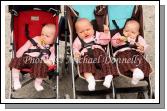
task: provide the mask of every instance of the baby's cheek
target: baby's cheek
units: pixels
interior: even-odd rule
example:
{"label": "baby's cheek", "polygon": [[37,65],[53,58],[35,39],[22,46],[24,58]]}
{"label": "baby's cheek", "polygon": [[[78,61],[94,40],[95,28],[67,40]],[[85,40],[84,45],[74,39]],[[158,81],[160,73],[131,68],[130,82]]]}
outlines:
{"label": "baby's cheek", "polygon": [[137,34],[133,35],[133,39],[136,39],[137,35],[135,35]]}
{"label": "baby's cheek", "polygon": [[127,33],[123,32],[123,35],[126,36],[127,36]]}

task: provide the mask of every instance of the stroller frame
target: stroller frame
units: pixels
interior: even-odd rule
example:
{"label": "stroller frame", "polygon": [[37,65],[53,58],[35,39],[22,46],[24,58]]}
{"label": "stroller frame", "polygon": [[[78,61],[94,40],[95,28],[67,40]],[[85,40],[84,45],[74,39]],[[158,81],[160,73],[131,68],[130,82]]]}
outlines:
{"label": "stroller frame", "polygon": [[[126,93],[136,93],[136,92],[138,93],[137,98],[152,99],[156,98],[154,97],[154,93],[152,89],[151,82],[151,78],[150,76],[153,72],[148,76],[150,77],[145,77],[142,81],[147,83],[147,85],[136,86],[134,87],[135,86],[123,87],[116,87],[116,86],[114,83],[115,92],[115,96],[116,98],[114,99],[121,99],[120,96],[120,92],[121,94]],[[144,37],[143,24],[143,12],[142,7],[141,5],[137,5],[136,7],[136,4],[133,10],[131,18],[134,17],[138,19],[140,24],[141,28],[140,32],[143,37]],[[129,78],[121,74],[118,67],[118,63],[116,61],[117,66],[117,70],[119,71],[120,76],[124,76],[125,78]],[[112,43],[111,45],[110,52],[112,56],[113,54]],[[115,33],[120,31],[117,30],[111,30],[111,33],[113,36],[112,32]],[[113,79],[115,80],[115,78]],[[115,83],[115,81],[113,82]]]}
{"label": "stroller frame", "polygon": [[[38,10],[47,11],[53,14],[53,17],[57,15],[58,17],[58,24],[60,20],[60,15],[61,11],[60,9],[49,8],[46,6],[41,6],[43,7],[37,6],[37,8],[35,7],[27,7],[23,9],[17,8],[17,5],[10,5],[9,7],[9,11],[11,14],[11,32],[10,43],[11,49],[9,50],[11,53],[11,58],[13,58],[15,56],[16,52],[16,50],[14,42],[14,36],[13,38],[14,32],[13,33],[14,27],[14,16],[18,16],[18,12],[20,11],[33,10]],[[55,76],[56,76],[56,86],[49,86],[52,85],[45,80],[43,80],[43,83],[50,87],[55,93],[56,90],[56,97],[52,97],[49,99],[59,98],[59,61],[58,63],[59,59],[58,60],[59,56],[59,52],[58,48],[59,44],[59,38],[58,36],[55,43],[54,43],[57,56],[56,61],[57,66],[56,64],[56,71],[55,69],[48,73],[52,73],[52,77]],[[16,91],[13,89],[12,78],[12,72],[11,70],[10,82],[9,97],[7,98],[14,99],[25,99],[23,98],[17,98],[13,97],[13,93]],[[28,84],[34,80],[32,77],[31,79],[30,79],[24,83],[23,82],[22,87],[26,86]],[[24,81],[25,77],[24,79],[24,74],[22,74],[22,78]],[[25,73],[28,73],[26,70]],[[49,79],[51,79],[50,76]],[[54,7],[56,8],[56,6]],[[16,11],[15,9],[16,7]],[[40,99],[42,99],[41,97]]]}
{"label": "stroller frame", "polygon": [[[79,98],[81,98],[76,95],[85,95],[83,96],[90,95],[90,96],[97,95],[95,96],[102,94],[107,94],[112,93],[112,97],[115,98],[115,91],[113,83],[113,80],[111,83],[111,87],[108,89],[104,89],[92,91],[90,91],[86,90],[88,91],[83,90],[85,91],[77,90],[76,88],[75,81],[79,78],[80,72],[79,74],[78,65],[77,68],[73,65],[75,65],[73,56],[73,52],[72,48],[71,48],[70,49],[70,56],[71,56],[70,60],[71,64],[68,64],[71,66],[69,66],[71,70],[70,72],[72,73],[72,81],[73,93],[73,97],[74,99]],[[70,41],[70,47],[71,47],[72,47],[73,39],[72,40],[73,36],[73,29],[70,27],[73,27],[73,24],[72,17],[78,17],[77,13],[74,11],[72,7],[68,6],[64,7],[66,8],[65,11],[66,9],[66,14],[64,14],[68,16],[66,16],[67,20],[66,20],[69,27],[69,29],[70,35],[69,33]],[[76,76],[75,73],[76,69],[78,74]],[[108,50],[109,53],[109,44],[107,48]],[[104,21],[107,23],[108,23],[107,21],[109,20]],[[102,79],[101,81],[103,81]],[[97,80],[96,82],[98,82]],[[67,28],[67,25],[66,26]],[[110,56],[110,53],[109,54]]]}

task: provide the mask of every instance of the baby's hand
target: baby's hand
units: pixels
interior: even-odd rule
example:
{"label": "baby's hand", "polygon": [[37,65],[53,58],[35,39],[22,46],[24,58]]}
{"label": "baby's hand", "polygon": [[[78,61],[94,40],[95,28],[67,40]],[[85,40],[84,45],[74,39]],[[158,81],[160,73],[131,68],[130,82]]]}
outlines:
{"label": "baby's hand", "polygon": [[81,56],[80,52],[75,52],[74,55],[74,61],[78,63],[79,60]]}
{"label": "baby's hand", "polygon": [[136,51],[141,52],[139,53],[144,53],[144,46],[143,46],[138,43],[136,43],[137,47]]}
{"label": "baby's hand", "polygon": [[107,25],[103,25],[104,29],[104,33],[108,33],[110,31],[108,26]]}
{"label": "baby's hand", "polygon": [[43,60],[46,65],[49,66],[53,65],[53,62],[51,60],[47,59],[45,60]]}
{"label": "baby's hand", "polygon": [[127,41],[127,37],[123,36],[121,36],[120,39],[121,40],[124,42]]}
{"label": "baby's hand", "polygon": [[118,44],[122,42],[128,41],[126,40],[128,39],[124,36],[120,36],[116,41]]}
{"label": "baby's hand", "polygon": [[74,58],[77,59],[79,59],[81,55],[79,52],[75,52],[74,54]]}

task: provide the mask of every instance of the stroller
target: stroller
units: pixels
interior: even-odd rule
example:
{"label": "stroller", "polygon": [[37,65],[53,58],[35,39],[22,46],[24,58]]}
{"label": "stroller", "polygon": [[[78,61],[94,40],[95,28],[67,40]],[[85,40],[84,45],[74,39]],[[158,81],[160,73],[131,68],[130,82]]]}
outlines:
{"label": "stroller", "polygon": [[[11,36],[10,44],[12,48],[11,52],[12,58],[16,56],[16,51],[28,40],[30,40],[33,45],[34,45],[32,42],[32,37],[34,37],[40,35],[42,27],[43,26],[48,23],[52,23],[56,25],[56,37],[58,33],[59,18],[60,8],[60,6],[52,5],[45,5],[41,6],[35,5],[10,5],[9,7],[9,11],[11,14],[11,32],[12,38]],[[58,88],[59,80],[59,73],[58,71],[59,67],[59,63],[57,62],[56,65],[49,67],[49,73],[48,71],[49,80],[54,79],[52,80],[56,79],[57,83],[54,86],[49,83],[45,80],[42,82],[44,83],[50,87],[54,92],[56,96],[50,98],[59,98],[59,86]],[[27,80],[29,81],[23,81],[24,80],[27,73],[31,72],[31,69],[23,69],[22,71],[21,69],[22,79],[21,77],[22,81],[23,82],[22,87],[24,87],[28,84],[34,80],[32,79]],[[12,83],[12,78],[10,78],[11,80],[10,86],[9,97],[11,99],[17,97],[13,97],[13,93],[16,92],[13,88]],[[55,44],[53,44],[55,47],[55,55],[58,55],[58,50],[57,51],[58,45],[59,40],[57,36],[57,41],[55,41]],[[57,57],[55,61],[59,61],[58,60],[58,56]]]}
{"label": "stroller", "polygon": [[[87,87],[87,82],[80,76],[79,67],[77,63],[75,62],[74,61],[73,55],[72,44],[74,40],[77,36],[75,30],[74,25],[78,17],[83,17],[88,19],[92,22],[94,29],[99,31],[103,31],[103,24],[108,23],[106,15],[100,16],[104,19],[103,20],[101,24],[98,24],[96,20],[95,21],[95,15],[98,16],[99,15],[93,14],[95,13],[95,9],[98,9],[98,6],[93,5],[83,6],[79,6],[76,5],[72,6],[65,6],[66,16],[65,18],[67,19],[66,22],[66,29],[68,29],[67,36],[68,38],[69,36],[70,46],[70,62],[68,65],[69,73],[73,74],[72,75],[72,80],[73,94],[73,98],[76,99],[80,99],[82,94],[82,96],[94,96],[105,95],[105,98],[110,98],[111,95],[113,99],[114,97],[115,99],[115,92],[113,86],[113,82],[111,82],[111,87],[108,89],[103,86],[102,85],[103,80],[96,80],[96,90],[94,91],[89,91]],[[109,45],[108,46],[104,46],[105,52],[108,52],[107,54],[109,54]],[[85,9],[87,9],[89,13],[84,13]],[[68,97],[67,97],[65,98],[70,98]],[[99,13],[100,15],[100,10]]]}
{"label": "stroller", "polygon": [[[118,32],[120,32],[121,33],[125,23],[127,19],[131,18],[135,18],[140,24],[140,28],[141,27],[139,31],[141,36],[144,37],[143,20],[143,12],[142,7],[141,5],[137,6],[129,5],[123,6],[119,6],[119,5],[117,6],[108,6],[108,15],[110,23],[111,37],[117,33]],[[141,80],[137,86],[131,85],[126,85],[129,84],[129,83],[121,85],[120,82],[121,81],[125,79],[129,80],[127,79],[129,78],[123,75],[118,76],[120,77],[114,78],[114,86],[115,90],[116,98],[119,99],[121,98],[120,94],[127,93],[137,93],[137,98],[146,99],[151,98],[149,99],[154,99],[154,95],[151,84],[150,79],[150,75],[149,77],[145,77],[142,81]],[[111,43],[110,52],[113,57],[114,48]],[[119,71],[118,67],[117,68]]]}

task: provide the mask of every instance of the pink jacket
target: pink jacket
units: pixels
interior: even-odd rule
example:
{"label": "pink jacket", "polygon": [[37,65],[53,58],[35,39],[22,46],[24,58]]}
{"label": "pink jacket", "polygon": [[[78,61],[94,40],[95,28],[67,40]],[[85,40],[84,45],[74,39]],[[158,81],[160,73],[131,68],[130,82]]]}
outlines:
{"label": "pink jacket", "polygon": [[[108,33],[100,32],[96,31],[96,35],[94,39],[94,36],[87,38],[83,40],[84,42],[88,43],[92,41],[95,41],[95,43],[103,45],[107,45],[110,41],[110,33]],[[82,56],[86,51],[87,53],[87,49],[85,48],[81,50],[83,51],[79,52],[79,50],[82,48],[81,43],[78,37],[74,40],[73,45],[73,53],[78,52],[79,54],[80,52]],[[104,51],[104,50],[101,46],[97,45],[93,45],[92,47],[93,48],[91,49],[98,48]]]}
{"label": "pink jacket", "polygon": [[[113,47],[117,47],[123,45],[127,44],[123,41],[119,41],[120,35],[121,37],[120,33],[116,33],[111,39],[111,43]],[[138,43],[142,45],[143,47],[144,45],[144,51],[146,51],[148,47],[148,45],[142,36],[139,36],[138,39]],[[130,42],[130,44],[134,44],[135,43],[135,39],[128,38],[128,42]]]}
{"label": "pink jacket", "polygon": [[[16,53],[16,57],[18,57],[18,58],[23,56],[24,52],[28,50],[29,49],[36,49],[35,45],[34,47],[33,45],[29,40],[20,48],[19,49]],[[43,60],[48,59],[52,61],[54,64],[55,60],[55,49],[54,44],[50,49],[51,54],[49,58],[49,55],[44,55],[40,58]],[[44,49],[44,46],[40,45],[39,40],[40,36],[37,36],[32,39],[34,39],[37,44],[38,42],[38,46],[42,49]],[[40,53],[38,52],[34,52],[30,53],[26,53],[26,54],[31,56],[34,57],[38,57]]]}

